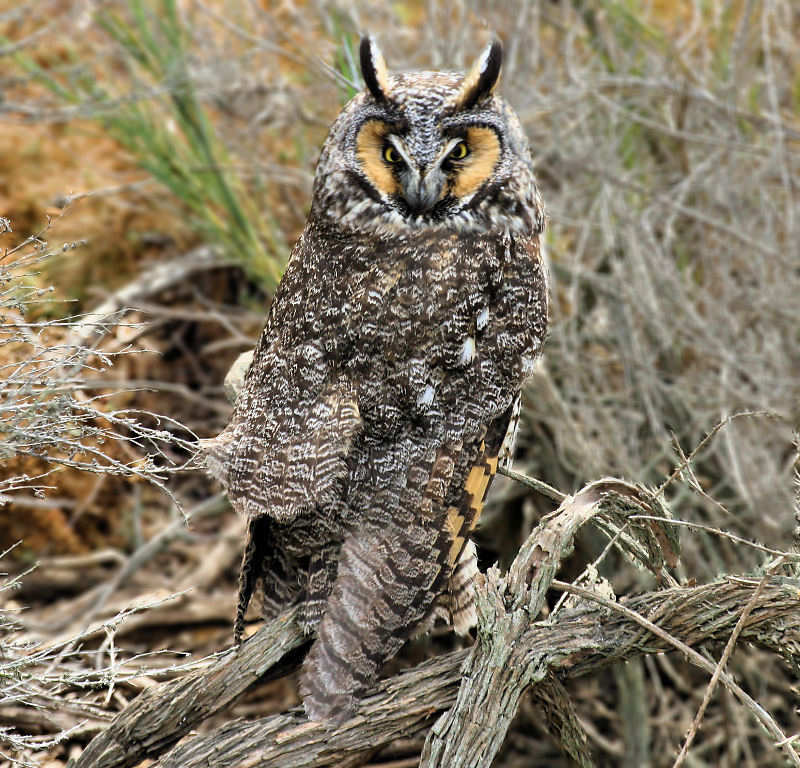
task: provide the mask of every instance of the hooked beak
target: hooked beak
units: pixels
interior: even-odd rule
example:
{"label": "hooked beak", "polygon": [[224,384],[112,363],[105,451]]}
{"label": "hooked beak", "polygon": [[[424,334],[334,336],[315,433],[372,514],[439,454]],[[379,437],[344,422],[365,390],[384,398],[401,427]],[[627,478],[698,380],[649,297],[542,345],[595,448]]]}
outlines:
{"label": "hooked beak", "polygon": [[426,212],[432,209],[440,199],[445,181],[445,176],[437,165],[429,168],[427,173],[421,176],[415,170],[401,177],[402,195],[412,212],[418,214]]}

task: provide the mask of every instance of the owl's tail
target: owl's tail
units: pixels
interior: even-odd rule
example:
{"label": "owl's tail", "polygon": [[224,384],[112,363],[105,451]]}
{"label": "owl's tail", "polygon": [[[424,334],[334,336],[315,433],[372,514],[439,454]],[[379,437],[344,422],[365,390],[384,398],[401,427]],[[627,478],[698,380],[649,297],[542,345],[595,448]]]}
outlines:
{"label": "owl's tail", "polygon": [[374,683],[383,664],[397,653],[413,631],[425,618],[439,593],[443,590],[449,572],[442,552],[441,531],[426,530],[417,522],[415,531],[391,525],[367,532],[363,530],[347,539],[343,545],[336,583],[318,630],[318,637],[304,663],[300,688],[308,716],[314,720],[330,719],[338,723],[353,715],[358,700]]}
{"label": "owl's tail", "polygon": [[477,571],[474,546],[467,539],[479,517],[498,464],[498,456],[512,422],[516,406],[513,402],[499,418],[490,423],[479,441],[423,446],[408,466],[404,487],[385,488],[373,495],[373,508],[369,523],[351,532],[342,545],[337,576],[318,630],[318,637],[305,661],[301,677],[301,692],[309,718],[341,722],[354,713],[358,699],[373,685],[383,664],[397,653],[408,638],[429,623],[438,605],[445,605],[457,630],[465,633],[475,621],[472,581]]}

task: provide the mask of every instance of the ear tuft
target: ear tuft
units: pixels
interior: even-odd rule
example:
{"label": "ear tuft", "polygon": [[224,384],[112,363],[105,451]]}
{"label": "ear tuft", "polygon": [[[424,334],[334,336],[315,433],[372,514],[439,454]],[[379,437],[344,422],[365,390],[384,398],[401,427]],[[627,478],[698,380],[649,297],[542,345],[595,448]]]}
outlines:
{"label": "ear tuft", "polygon": [[499,77],[502,64],[503,51],[501,42],[495,38],[484,50],[475,62],[463,81],[455,100],[455,107],[456,111],[469,109],[482,99],[491,95],[496,87]]}
{"label": "ear tuft", "polygon": [[387,100],[389,92],[389,81],[388,72],[384,58],[375,40],[370,35],[365,35],[361,40],[359,53],[362,75],[368,89],[377,102],[381,102]]}

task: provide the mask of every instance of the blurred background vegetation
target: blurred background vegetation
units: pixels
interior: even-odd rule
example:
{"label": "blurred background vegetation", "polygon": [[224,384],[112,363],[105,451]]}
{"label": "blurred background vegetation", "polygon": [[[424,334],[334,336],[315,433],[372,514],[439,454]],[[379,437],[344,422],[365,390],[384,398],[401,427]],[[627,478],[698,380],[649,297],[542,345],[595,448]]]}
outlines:
{"label": "blurred background vegetation", "polygon": [[[133,653],[169,648],[199,655],[229,644],[241,526],[200,472],[174,471],[191,458],[193,440],[219,433],[231,412],[221,384],[233,360],[255,343],[273,290],[306,217],[316,156],[334,115],[359,86],[354,53],[361,32],[374,32],[392,69],[465,68],[493,32],[506,43],[502,88],[527,130],[549,218],[546,239],[552,283],[551,331],[543,363],[528,387],[515,467],[568,493],[606,474],[660,487],[718,423],[723,425],[664,490],[675,516],[787,550],[793,532],[793,432],[800,420],[800,8],[794,0],[538,0],[393,3],[243,0],[5,0],[0,9],[0,217],[2,335],[0,411],[0,551],[21,541],[2,561],[12,575],[39,559],[41,567],[2,593],[17,634],[5,657],[23,659],[30,643],[55,643],[140,600],[194,588],[123,631],[133,671]],[[571,687],[599,765],[669,766],[704,691],[705,678],[678,658],[659,657]],[[0,697],[0,717],[21,737],[0,737],[0,752],[35,765],[59,765],[136,692],[136,682],[120,682],[115,696],[91,692],[92,714],[44,721],[24,708],[33,694]],[[754,724],[720,693],[693,750],[692,765],[780,765],[780,756]],[[552,501],[504,478],[498,481],[480,535],[482,565],[508,561]],[[720,573],[758,572],[766,555],[705,531],[684,532],[680,580],[708,581]],[[735,673],[790,732],[798,731],[794,678],[785,668],[747,649],[734,655]],[[523,708],[499,766],[564,765],[533,708]],[[297,703],[293,686],[285,681],[266,686],[232,714],[264,714]],[[620,564],[611,553],[599,566],[618,594],[651,586],[644,575]],[[606,546],[600,534],[587,534],[565,570],[575,575]],[[81,680],[88,662],[78,654],[64,668]],[[83,643],[94,652],[103,647],[101,631]],[[55,735],[81,721],[82,725],[59,743]],[[180,510],[194,516],[187,530]]]}

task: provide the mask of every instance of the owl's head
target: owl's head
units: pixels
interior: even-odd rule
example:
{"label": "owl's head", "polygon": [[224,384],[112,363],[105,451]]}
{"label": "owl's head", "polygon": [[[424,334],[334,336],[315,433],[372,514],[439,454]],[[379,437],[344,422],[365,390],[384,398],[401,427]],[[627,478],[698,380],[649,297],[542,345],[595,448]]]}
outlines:
{"label": "owl's head", "polygon": [[361,67],[366,88],[346,105],[334,123],[322,151],[316,173],[311,217],[326,217],[339,228],[362,233],[404,235],[430,230],[511,232],[531,234],[541,232],[544,218],[526,139],[516,114],[495,92],[502,65],[502,46],[497,40],[488,45],[467,74],[447,72],[390,73],[373,38],[364,37],[360,46]]}

